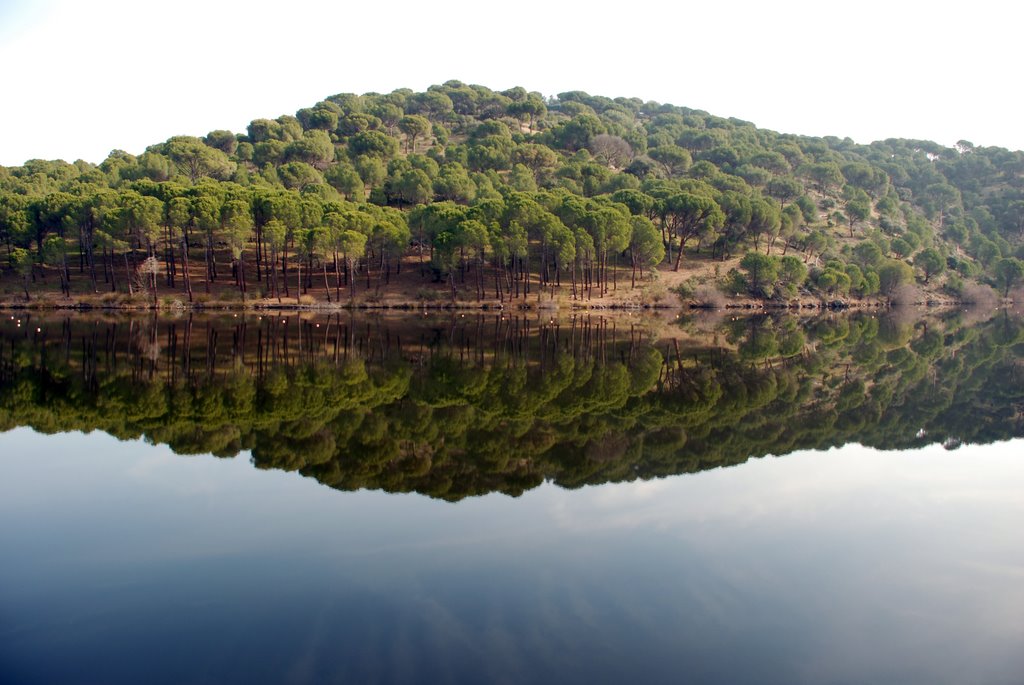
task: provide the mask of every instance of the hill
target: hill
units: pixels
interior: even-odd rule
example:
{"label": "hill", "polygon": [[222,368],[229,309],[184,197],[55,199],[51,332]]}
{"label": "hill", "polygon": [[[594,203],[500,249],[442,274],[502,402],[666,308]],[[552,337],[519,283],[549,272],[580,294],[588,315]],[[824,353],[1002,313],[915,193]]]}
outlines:
{"label": "hill", "polygon": [[1024,278],[1024,153],[960,142],[952,149],[928,141],[891,139],[861,146],[850,140],[781,134],[686,107],[569,92],[548,99],[519,87],[502,92],[453,81],[419,92],[337,94],[291,115],[251,121],[245,133],[215,130],[203,137],[175,136],[136,155],[114,150],[103,163],[30,160],[20,167],[0,168],[0,238],[6,252],[0,282],[3,301],[156,305],[236,303],[427,304],[646,304],[760,299],[782,304],[800,301],[914,299],[979,299],[990,286],[1005,298]]}

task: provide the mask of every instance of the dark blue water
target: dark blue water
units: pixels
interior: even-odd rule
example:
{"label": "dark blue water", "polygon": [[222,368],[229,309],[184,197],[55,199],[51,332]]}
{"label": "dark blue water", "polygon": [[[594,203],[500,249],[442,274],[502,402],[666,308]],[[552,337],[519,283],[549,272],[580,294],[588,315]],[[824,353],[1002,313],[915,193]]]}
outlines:
{"label": "dark blue water", "polygon": [[494,494],[451,503],[414,495],[335,491],[297,474],[253,469],[244,454],[234,459],[174,456],[168,449],[96,434],[42,435],[19,429],[0,435],[0,683],[523,683],[1018,683],[1024,681],[1024,466],[1021,441],[975,447],[880,453],[858,447],[750,461],[740,466],[657,480],[565,490],[547,484],[515,498]]}

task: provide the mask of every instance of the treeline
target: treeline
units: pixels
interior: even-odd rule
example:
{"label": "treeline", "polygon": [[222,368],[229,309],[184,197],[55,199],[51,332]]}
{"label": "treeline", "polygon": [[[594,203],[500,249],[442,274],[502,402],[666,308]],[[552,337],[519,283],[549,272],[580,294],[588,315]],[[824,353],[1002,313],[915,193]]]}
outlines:
{"label": "treeline", "polygon": [[631,286],[660,263],[677,270],[684,256],[712,262],[750,253],[770,258],[718,275],[717,286],[763,297],[786,297],[808,288],[825,295],[886,295],[914,278],[931,287],[936,276],[951,295],[962,294],[965,280],[980,279],[1007,293],[1024,278],[1024,154],[962,142],[950,149],[925,141],[892,139],[861,146],[845,140],[781,134],[683,107],[570,92],[547,99],[518,87],[502,92],[450,81],[421,93],[338,94],[290,116],[253,120],[244,134],[213,130],[203,138],[175,136],[137,156],[116,150],[102,163],[31,160],[20,167],[0,168],[0,240],[5,246],[7,278],[19,278],[26,298],[45,274],[54,274],[64,294],[104,291],[188,296],[224,280],[245,296],[290,298],[312,290],[319,299],[354,298],[358,281],[378,294],[406,260],[433,282],[444,281],[453,297],[504,299],[557,293],[577,299],[604,295],[628,275]]}
{"label": "treeline", "polygon": [[417,492],[450,500],[495,491],[516,495],[549,479],[565,487],[672,475],[740,463],[752,457],[856,442],[888,450],[939,442],[951,447],[963,442],[985,443],[1024,436],[1023,324],[1002,314],[989,322],[967,324],[954,317],[915,322],[861,316],[814,320],[803,328],[792,319],[762,317],[729,321],[702,337],[688,329],[675,339],[652,340],[641,328],[595,317],[564,322],[481,315],[418,324],[342,317],[303,319],[294,316],[101,321],[82,318],[5,320],[0,327],[0,429],[27,425],[44,432],[102,430],[123,439],[144,438],[181,452],[231,456],[248,449],[257,467],[296,470],[335,488]]}

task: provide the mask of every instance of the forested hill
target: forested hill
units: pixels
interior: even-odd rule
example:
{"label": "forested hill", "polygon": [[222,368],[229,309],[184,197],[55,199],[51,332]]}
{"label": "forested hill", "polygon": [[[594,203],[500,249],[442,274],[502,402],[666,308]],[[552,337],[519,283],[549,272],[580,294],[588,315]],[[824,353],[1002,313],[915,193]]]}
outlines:
{"label": "forested hill", "polygon": [[252,120],[244,133],[215,130],[202,137],[175,136],[136,155],[116,149],[101,163],[30,160],[20,167],[0,168],[0,241],[4,242],[0,292],[7,300],[60,290],[65,299],[96,297],[191,301],[236,300],[374,302],[401,287],[407,298],[513,302],[531,297],[572,300],[663,297],[652,285],[658,277],[682,295],[740,295],[785,300],[797,297],[892,297],[904,284],[970,299],[975,280],[1008,295],[1024,276],[1024,153],[961,141],[951,149],[929,141],[892,139],[861,146],[848,139],[781,134],[686,107],[569,92],[548,99],[519,87],[501,92],[451,81],[419,93],[404,89],[387,94],[336,94],[292,115]]}

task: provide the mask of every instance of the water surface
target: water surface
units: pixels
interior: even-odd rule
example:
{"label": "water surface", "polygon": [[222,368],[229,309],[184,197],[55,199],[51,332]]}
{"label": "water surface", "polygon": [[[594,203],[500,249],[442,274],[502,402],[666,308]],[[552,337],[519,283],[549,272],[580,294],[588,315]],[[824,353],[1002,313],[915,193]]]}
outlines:
{"label": "water surface", "polygon": [[0,673],[4,682],[500,682],[1017,683],[1024,672],[1024,533],[1019,325],[1013,321],[821,319],[799,327],[784,320],[685,322],[660,331],[614,321],[509,323],[498,318],[423,324],[284,318],[290,337],[262,319],[173,322],[126,320],[31,320],[0,328],[0,480]]}

